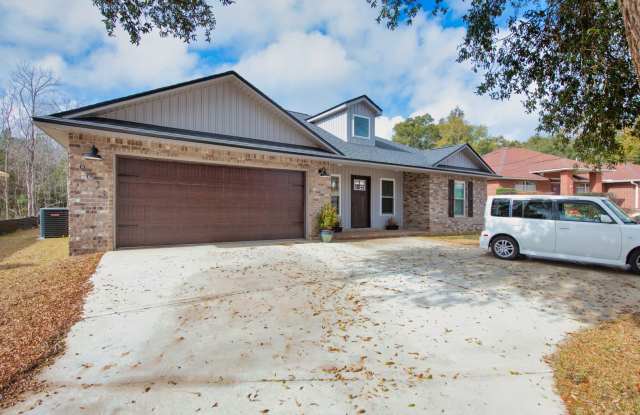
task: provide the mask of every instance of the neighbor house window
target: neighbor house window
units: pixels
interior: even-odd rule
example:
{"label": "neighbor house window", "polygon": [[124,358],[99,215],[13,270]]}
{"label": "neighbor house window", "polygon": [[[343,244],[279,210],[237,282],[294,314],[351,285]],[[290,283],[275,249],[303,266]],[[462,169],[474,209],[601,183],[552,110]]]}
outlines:
{"label": "neighbor house window", "polygon": [[536,190],[536,183],[531,181],[523,181],[515,184],[515,190],[519,191],[520,192],[535,192]]}
{"label": "neighbor house window", "polygon": [[364,138],[368,139],[370,136],[370,119],[367,117],[357,115],[353,115],[353,135],[360,138]]}
{"label": "neighbor house window", "polygon": [[464,216],[465,212],[465,182],[461,181],[455,181],[454,186],[454,216]]}
{"label": "neighbor house window", "polygon": [[340,215],[341,213],[340,204],[341,196],[340,198],[341,193],[341,189],[340,176],[338,175],[331,175],[331,201],[332,205],[336,210],[337,214]]}
{"label": "neighbor house window", "polygon": [[586,193],[590,192],[590,188],[589,183],[576,183],[575,186],[575,193]]}
{"label": "neighbor house window", "polygon": [[394,213],[395,181],[392,179],[381,179],[381,213],[384,215],[393,215]]}

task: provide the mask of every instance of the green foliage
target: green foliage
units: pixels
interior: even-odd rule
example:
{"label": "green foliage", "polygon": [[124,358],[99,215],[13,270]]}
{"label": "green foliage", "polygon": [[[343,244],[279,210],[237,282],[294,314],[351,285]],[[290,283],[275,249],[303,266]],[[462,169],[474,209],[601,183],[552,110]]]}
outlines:
{"label": "green foliage", "polygon": [[319,213],[317,218],[319,230],[331,230],[338,225],[339,221],[336,209],[330,203],[326,203],[328,204],[323,205]]}
{"label": "green foliage", "polygon": [[618,141],[622,147],[625,157],[625,161],[640,164],[640,140],[637,135],[635,135],[631,129],[625,129],[619,133],[618,137]]}
{"label": "green foliage", "polygon": [[565,137],[559,136],[548,136],[534,135],[526,141],[522,143],[522,147],[532,150],[548,154],[552,154],[561,157],[572,159],[576,159],[577,155],[574,149],[572,141]]}
{"label": "green foliage", "polygon": [[408,119],[395,125],[393,129],[393,141],[416,148],[423,149],[430,149],[434,147],[440,138],[440,133],[438,128],[434,123],[432,116],[428,114],[413,117]]}
{"label": "green foliage", "polygon": [[[188,43],[196,39],[196,31],[203,28],[205,40],[210,41],[212,32],[215,27],[216,22],[211,5],[205,0],[151,0],[141,1],[119,0],[93,0],[94,5],[98,7],[101,14],[108,34],[112,36],[116,27],[119,25],[129,34],[131,43],[138,45],[143,34],[151,32],[155,27],[162,37],[170,35]],[[232,4],[234,0],[218,0],[224,6]]]}
{"label": "green foliage", "polygon": [[[625,36],[623,21],[617,0],[474,0],[469,2],[469,8],[463,19],[467,27],[464,40],[460,46],[458,60],[471,62],[473,71],[483,73],[483,80],[476,91],[499,100],[515,97],[522,98],[527,111],[539,113],[541,130],[554,135],[562,135],[573,139],[573,149],[582,161],[598,165],[617,163],[623,159],[623,147],[617,139],[618,132],[635,123],[640,113],[640,89]],[[420,10],[434,14],[447,13],[448,1],[419,2],[415,0],[367,0],[373,7],[379,7],[378,21],[393,29],[401,22],[410,23]]]}
{"label": "green foliage", "polygon": [[510,188],[498,187],[496,190],[496,195],[509,195],[518,194],[518,191],[512,188]]}

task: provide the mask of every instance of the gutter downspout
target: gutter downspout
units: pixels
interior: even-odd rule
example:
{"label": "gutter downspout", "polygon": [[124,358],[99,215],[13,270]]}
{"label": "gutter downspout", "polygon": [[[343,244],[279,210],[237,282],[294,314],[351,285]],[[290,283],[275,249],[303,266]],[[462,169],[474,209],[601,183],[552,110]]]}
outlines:
{"label": "gutter downspout", "polygon": [[635,186],[635,201],[634,208],[637,209],[638,209],[639,203],[639,183],[636,181],[632,180],[629,182]]}

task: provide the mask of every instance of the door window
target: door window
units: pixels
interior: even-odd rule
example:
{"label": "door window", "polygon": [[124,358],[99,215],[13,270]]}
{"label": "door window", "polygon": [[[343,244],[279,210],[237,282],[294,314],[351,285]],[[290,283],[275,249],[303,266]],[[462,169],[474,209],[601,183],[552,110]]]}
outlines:
{"label": "door window", "polygon": [[549,200],[529,200],[525,201],[524,212],[523,217],[529,219],[552,219],[552,202]]}
{"label": "door window", "polygon": [[563,201],[558,203],[559,220],[566,221],[599,223],[602,222],[602,215],[608,217],[613,222],[608,214],[599,206],[593,202],[579,201]]}
{"label": "door window", "polygon": [[341,214],[340,209],[340,186],[341,188],[340,179],[340,175],[331,175],[331,201],[332,205],[336,210],[337,214],[339,215]]}
{"label": "door window", "polygon": [[366,191],[367,189],[367,181],[364,179],[354,179],[353,182],[353,190],[356,191]]}

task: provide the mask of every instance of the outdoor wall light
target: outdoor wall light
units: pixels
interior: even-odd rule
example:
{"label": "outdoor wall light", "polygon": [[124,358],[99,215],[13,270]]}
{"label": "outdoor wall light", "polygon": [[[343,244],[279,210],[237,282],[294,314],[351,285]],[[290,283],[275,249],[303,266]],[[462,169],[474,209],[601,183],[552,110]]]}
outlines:
{"label": "outdoor wall light", "polygon": [[89,160],[95,160],[102,161],[103,159],[101,155],[100,156],[99,151],[95,145],[92,145],[92,146],[89,152],[83,153],[83,158]]}
{"label": "outdoor wall light", "polygon": [[318,174],[322,177],[324,177],[329,176],[329,175],[325,167],[323,167],[318,170]]}

